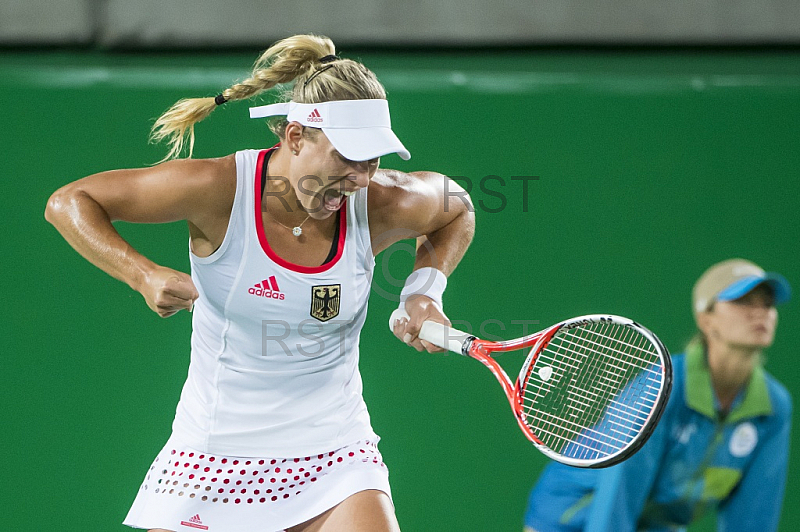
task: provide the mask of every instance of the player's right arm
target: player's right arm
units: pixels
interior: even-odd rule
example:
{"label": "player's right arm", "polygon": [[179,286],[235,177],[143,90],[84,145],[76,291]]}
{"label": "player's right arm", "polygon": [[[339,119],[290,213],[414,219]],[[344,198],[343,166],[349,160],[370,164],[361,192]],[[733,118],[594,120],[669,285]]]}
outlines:
{"label": "player's right arm", "polygon": [[164,318],[184,309],[190,309],[198,295],[189,275],[154,263],[138,252],[118,234],[112,223],[117,220],[138,223],[163,223],[184,220],[188,221],[194,249],[204,248],[208,254],[221,244],[227,227],[236,187],[235,159],[233,155],[219,159],[170,161],[150,168],[108,171],[89,176],[64,186],[50,196],[44,216],[82,256],[104,271],[142,294],[150,308]]}

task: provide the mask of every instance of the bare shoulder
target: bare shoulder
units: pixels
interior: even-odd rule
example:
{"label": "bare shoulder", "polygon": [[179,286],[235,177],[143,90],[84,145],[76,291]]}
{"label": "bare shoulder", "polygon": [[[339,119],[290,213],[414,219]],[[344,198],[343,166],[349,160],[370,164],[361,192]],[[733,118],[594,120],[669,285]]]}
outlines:
{"label": "bare shoulder", "polygon": [[414,186],[414,180],[410,174],[396,170],[380,168],[376,173],[369,185],[370,189],[370,201],[377,200],[382,200],[386,201],[386,197],[391,195],[392,192],[397,192]]}
{"label": "bare shoulder", "polygon": [[235,198],[237,183],[237,176],[235,154],[218,158],[175,161],[178,165],[175,174],[180,176],[181,183],[192,192],[186,196],[190,209],[186,214],[186,218],[189,222],[194,236],[194,229],[201,229],[204,234],[211,236],[218,233],[224,235],[224,229],[227,225]]}
{"label": "bare shoulder", "polygon": [[369,186],[369,210],[371,216],[419,208],[421,202],[435,200],[437,195],[436,184],[442,182],[445,177],[437,173],[424,171],[408,173],[391,169],[379,169]]}
{"label": "bare shoulder", "polygon": [[217,192],[225,201],[221,202],[221,205],[228,213],[232,205],[236,190],[237,182],[237,175],[235,153],[224,157],[201,160],[202,166],[198,168],[198,178],[203,181],[208,188]]}
{"label": "bare shoulder", "polygon": [[388,169],[381,169],[373,178],[369,186],[368,204],[370,231],[373,242],[373,250],[376,254],[395,241],[427,234],[445,224],[447,215],[443,206],[448,187],[453,184],[446,176],[435,172],[422,171],[409,173]]}
{"label": "bare shoulder", "polygon": [[428,171],[416,171],[408,173],[393,169],[388,169],[380,168],[373,178],[372,183],[387,187],[395,187],[412,190],[421,186],[425,187],[429,186],[433,182],[438,182],[445,177],[440,173]]}
{"label": "bare shoulder", "polygon": [[166,173],[195,190],[210,193],[211,204],[220,203],[223,208],[228,199],[232,203],[236,188],[237,178],[235,154],[222,157],[206,159],[186,159],[166,162],[160,165]]}

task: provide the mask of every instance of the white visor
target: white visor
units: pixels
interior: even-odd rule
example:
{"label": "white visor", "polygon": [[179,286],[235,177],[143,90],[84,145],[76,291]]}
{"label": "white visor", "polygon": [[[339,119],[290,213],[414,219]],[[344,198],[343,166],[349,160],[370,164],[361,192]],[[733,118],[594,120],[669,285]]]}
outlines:
{"label": "white visor", "polygon": [[309,104],[293,102],[279,103],[250,108],[250,118],[261,118],[286,115],[288,122],[297,122],[305,126],[322,129],[334,148],[345,158],[355,161],[365,161],[391,153],[397,153],[404,160],[410,159],[410,153],[403,145],[391,129],[388,101],[383,99],[362,99],[358,100],[338,100]]}

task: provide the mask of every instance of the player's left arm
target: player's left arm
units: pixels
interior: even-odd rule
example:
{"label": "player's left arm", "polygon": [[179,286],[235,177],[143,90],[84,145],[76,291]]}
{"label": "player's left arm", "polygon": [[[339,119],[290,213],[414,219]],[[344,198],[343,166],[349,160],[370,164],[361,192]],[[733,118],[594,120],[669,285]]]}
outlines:
{"label": "player's left arm", "polygon": [[[474,209],[468,194],[463,188],[446,176],[433,172],[421,172],[405,173],[393,170],[382,170],[377,173],[370,184],[369,197],[369,215],[371,239],[375,255],[397,241],[414,238],[416,242],[415,270],[426,267],[436,268],[449,277],[465,253],[473,237],[475,225]],[[408,322],[400,322],[395,328],[395,334],[420,351],[426,349],[430,352],[443,350],[417,338],[421,324],[427,320],[450,324],[446,317],[430,298],[422,296],[408,298],[405,307],[410,317]]]}
{"label": "player's left arm", "polygon": [[755,450],[756,455],[748,466],[739,484],[728,498],[720,504],[717,522],[719,532],[742,530],[752,530],[762,532],[776,531],[779,524],[787,479],[791,418],[791,400],[787,391],[781,389],[781,393],[773,397],[774,415],[767,430],[759,434],[760,439]]}

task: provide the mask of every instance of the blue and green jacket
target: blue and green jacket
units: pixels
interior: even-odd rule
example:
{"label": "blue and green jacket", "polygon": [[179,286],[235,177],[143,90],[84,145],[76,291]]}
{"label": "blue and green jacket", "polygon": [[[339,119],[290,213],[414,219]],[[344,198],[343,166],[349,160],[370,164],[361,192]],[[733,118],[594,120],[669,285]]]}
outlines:
{"label": "blue and green jacket", "polygon": [[791,398],[787,390],[760,366],[756,367],[747,386],[735,400],[728,415],[721,418],[702,346],[698,344],[689,346],[686,353],[673,357],[674,371],[673,391],[662,418],[648,442],[632,457],[623,463],[601,470],[578,469],[555,463],[548,466],[531,493],[525,517],[525,525],[539,532],[622,532],[640,530],[652,532],[680,531],[709,509],[716,509],[719,532],[749,531],[764,532],[777,531],[786,481],[790,434]]}

